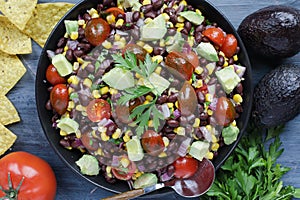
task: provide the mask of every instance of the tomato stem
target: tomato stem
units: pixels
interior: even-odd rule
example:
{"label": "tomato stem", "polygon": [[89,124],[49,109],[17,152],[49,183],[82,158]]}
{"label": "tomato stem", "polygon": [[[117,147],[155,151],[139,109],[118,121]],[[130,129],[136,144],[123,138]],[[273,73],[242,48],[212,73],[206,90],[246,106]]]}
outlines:
{"label": "tomato stem", "polygon": [[24,179],[24,175],[21,180],[16,188],[17,189],[14,189],[12,184],[11,175],[9,171],[8,174],[8,188],[9,186],[8,190],[4,190],[0,185],[0,190],[4,192],[7,195],[1,198],[0,199],[1,200],[14,200],[18,199],[17,196],[18,198],[18,193],[25,178]]}

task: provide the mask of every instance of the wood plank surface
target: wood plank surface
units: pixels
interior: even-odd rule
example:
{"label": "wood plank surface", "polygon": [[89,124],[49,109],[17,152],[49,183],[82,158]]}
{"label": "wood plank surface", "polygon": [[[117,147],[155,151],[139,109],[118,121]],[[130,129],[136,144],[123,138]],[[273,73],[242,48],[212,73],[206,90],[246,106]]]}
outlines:
{"label": "wood plank surface", "polygon": [[[39,56],[41,49],[38,45],[33,42],[33,53],[29,55],[22,55],[20,57],[27,68],[27,72],[14,89],[9,92],[8,97],[15,105],[21,117],[21,122],[8,127],[18,135],[18,139],[11,151],[25,151],[30,152],[47,160],[54,169],[57,179],[58,185],[57,196],[56,200],[79,200],[98,199],[112,195],[112,193],[97,187],[75,174],[63,163],[50,146],[44,134],[39,121],[36,109],[34,87],[35,89],[35,77]],[[291,168],[290,172],[284,176],[284,180],[285,184],[290,184],[300,188],[300,116],[297,117],[286,124],[284,132],[281,136],[285,150],[279,160],[281,164]],[[210,2],[214,4],[231,21],[236,29],[245,16],[261,8],[270,5],[286,4],[300,9],[300,0],[270,0],[266,1],[256,0],[211,0]],[[256,84],[263,75],[269,71],[272,67],[279,63],[274,63],[270,64],[263,61],[257,61],[255,57],[251,57],[251,61],[253,66],[253,84]],[[300,54],[290,58],[286,59],[282,62],[291,63],[300,63]],[[162,198],[165,199],[183,199],[175,194]],[[38,3],[49,2],[55,2],[59,0],[43,0]],[[76,3],[76,0],[63,0],[72,3]]]}

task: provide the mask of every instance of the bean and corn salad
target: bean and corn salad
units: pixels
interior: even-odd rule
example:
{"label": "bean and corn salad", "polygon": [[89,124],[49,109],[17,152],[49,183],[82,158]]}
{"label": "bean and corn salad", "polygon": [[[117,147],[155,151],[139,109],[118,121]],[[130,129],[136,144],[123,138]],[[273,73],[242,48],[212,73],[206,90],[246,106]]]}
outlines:
{"label": "bean and corn salad", "polygon": [[212,160],[217,156],[220,146],[232,144],[240,133],[235,121],[242,112],[243,92],[243,76],[246,68],[241,66],[238,59],[239,47],[234,34],[226,33],[216,23],[203,16],[200,10],[191,6],[184,0],[118,0],[120,1],[105,0],[96,7],[88,10],[73,20],[65,20],[66,33],[57,43],[57,49],[47,51],[51,62],[46,72],[46,79],[49,86],[50,98],[46,105],[47,109],[53,111],[53,127],[59,130],[61,137],[61,145],[70,150],[80,150],[84,156],[76,162],[84,174],[91,175],[102,174],[108,182],[113,183],[118,180],[125,180],[135,188],[146,186],[146,181],[162,182],[177,178],[188,178],[196,171],[198,164],[204,158]]}

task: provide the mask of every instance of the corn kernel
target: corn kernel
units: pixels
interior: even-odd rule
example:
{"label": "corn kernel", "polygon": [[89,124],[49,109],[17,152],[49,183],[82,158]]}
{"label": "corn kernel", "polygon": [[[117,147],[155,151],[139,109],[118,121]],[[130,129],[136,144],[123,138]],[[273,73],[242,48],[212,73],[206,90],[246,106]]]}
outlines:
{"label": "corn kernel", "polygon": [[84,107],[81,105],[77,105],[75,109],[78,111],[82,111],[80,112],[85,111],[86,111],[86,107]]}
{"label": "corn kernel", "polygon": [[143,0],[142,5],[146,5],[151,4],[151,0]]}
{"label": "corn kernel", "polygon": [[184,28],[183,27],[179,27],[178,29],[177,27],[177,32],[181,32]]}
{"label": "corn kernel", "polygon": [[[162,62],[163,61],[163,57],[160,55],[155,55],[157,56],[153,56],[152,59],[153,62],[157,62],[158,64]],[[161,67],[160,68],[161,70]]]}
{"label": "corn kernel", "polygon": [[153,120],[149,120],[148,123],[148,127],[153,127]]}
{"label": "corn kernel", "polygon": [[79,81],[78,77],[74,75],[73,75],[69,77],[67,81],[68,81],[69,85],[70,84],[78,85]]}
{"label": "corn kernel", "polygon": [[142,41],[138,41],[136,44],[141,47],[142,47],[146,44]]}
{"label": "corn kernel", "polygon": [[167,102],[168,108],[173,108],[174,104],[169,102],[168,104]]}
{"label": "corn kernel", "polygon": [[159,66],[155,69],[155,73],[160,74],[162,70],[163,69]]}
{"label": "corn kernel", "polygon": [[69,36],[67,32],[64,34],[64,38],[68,38],[68,36]]}
{"label": "corn kernel", "polygon": [[113,95],[118,94],[118,90],[113,88],[110,88],[109,91],[111,95]]}
{"label": "corn kernel", "polygon": [[212,131],[212,126],[210,125],[206,125],[205,127],[207,130],[208,131],[211,133]]}
{"label": "corn kernel", "polygon": [[112,43],[106,40],[102,43],[102,46],[107,49],[113,48],[112,47]]}
{"label": "corn kernel", "polygon": [[152,101],[153,99],[154,98],[150,95],[147,95],[146,98],[148,101]]}
{"label": "corn kernel", "polygon": [[64,52],[65,52],[69,49],[68,46],[65,46],[64,48]]}
{"label": "corn kernel", "polygon": [[146,100],[142,103],[145,105],[151,103],[147,100]]}
{"label": "corn kernel", "polygon": [[218,141],[218,140],[214,134],[210,135],[212,136],[212,141],[213,143],[217,143]]}
{"label": "corn kernel", "polygon": [[106,175],[110,178],[114,177],[112,175],[112,174],[113,173],[110,173]]}
{"label": "corn kernel", "polygon": [[178,5],[176,3],[174,6],[173,4],[173,9],[177,10],[178,9]]}
{"label": "corn kernel", "polygon": [[194,11],[198,14],[202,15],[201,11],[198,9],[197,9]]}
{"label": "corn kernel", "polygon": [[84,66],[80,66],[84,68],[89,62],[85,62],[83,59],[79,57],[78,56],[77,61],[79,64],[84,64],[85,63],[85,65]]}
{"label": "corn kernel", "polygon": [[195,68],[195,73],[200,75],[203,71],[204,71],[202,67],[199,66]]}
{"label": "corn kernel", "polygon": [[115,41],[120,41],[121,37],[120,34],[116,34],[114,35]]}
{"label": "corn kernel", "polygon": [[223,66],[223,67],[227,67],[229,65],[228,61],[225,60]]}
{"label": "corn kernel", "polygon": [[215,69],[216,68],[216,64],[214,63],[210,63],[206,65],[206,67],[208,71],[209,75],[211,75]]}
{"label": "corn kernel", "polygon": [[232,120],[234,121],[230,124],[233,126],[236,126],[237,125],[235,120]]}
{"label": "corn kernel", "polygon": [[129,159],[125,158],[127,157],[122,157],[120,161],[121,165],[125,168],[127,168],[128,167],[130,163]]}
{"label": "corn kernel", "polygon": [[88,13],[91,15],[96,14],[94,13],[98,14],[97,10],[93,8],[92,7],[89,11],[88,9]]}
{"label": "corn kernel", "polygon": [[139,171],[135,173],[135,177],[137,178],[141,176],[143,173]]}
{"label": "corn kernel", "polygon": [[70,94],[74,92],[74,88],[70,87],[68,87],[68,93]]}
{"label": "corn kernel", "polygon": [[187,6],[187,2],[184,0],[180,2],[179,5],[186,6]]}
{"label": "corn kernel", "polygon": [[164,146],[167,147],[168,146],[170,142],[168,138],[164,136],[162,139],[163,139]]}
{"label": "corn kernel", "polygon": [[120,138],[121,134],[122,133],[120,129],[119,128],[117,129],[116,130],[112,135],[112,138],[115,139],[116,139]]}
{"label": "corn kernel", "polygon": [[160,39],[159,44],[160,47],[165,47],[165,40],[164,39]]}
{"label": "corn kernel", "polygon": [[241,95],[239,94],[235,94],[233,97],[234,103],[235,101],[238,105],[239,104],[243,102],[243,99]]}
{"label": "corn kernel", "polygon": [[206,158],[210,160],[213,159],[214,154],[212,152],[208,152],[205,156]]}
{"label": "corn kernel", "polygon": [[85,78],[83,82],[83,86],[84,85],[90,88],[92,86],[92,82],[91,79],[87,78]]}
{"label": "corn kernel", "polygon": [[148,19],[147,17],[144,21],[145,24],[148,24],[153,21],[153,19],[148,17]]}
{"label": "corn kernel", "polygon": [[106,169],[106,173],[109,173],[107,174],[111,173],[111,168],[112,170],[111,166],[107,166]]}
{"label": "corn kernel", "polygon": [[219,144],[217,143],[213,143],[211,147],[212,152],[213,151],[217,151],[219,148]]}
{"label": "corn kernel", "polygon": [[70,111],[74,108],[75,108],[75,103],[73,101],[69,101],[68,104],[67,110]]}
{"label": "corn kernel", "polygon": [[68,133],[60,129],[60,135],[63,136],[67,136],[68,134]]}
{"label": "corn kernel", "polygon": [[99,14],[97,13],[93,13],[91,16],[91,18],[99,18]]}
{"label": "corn kernel", "polygon": [[166,27],[169,28],[174,28],[174,24],[172,22],[168,21],[167,23],[166,21]]}
{"label": "corn kernel", "polygon": [[73,67],[72,67],[74,71],[78,70],[80,65],[79,66],[79,62],[74,62],[73,65]]}
{"label": "corn kernel", "polygon": [[120,18],[119,18],[116,23],[115,25],[117,26],[115,27],[119,27],[123,26],[124,22],[124,19]]}
{"label": "corn kernel", "polygon": [[100,94],[103,95],[108,93],[109,91],[109,89],[106,85],[104,88],[103,86],[100,90]]}
{"label": "corn kernel", "polygon": [[153,51],[153,47],[148,44],[146,44],[143,46],[143,50],[144,48],[147,52],[147,53],[151,54]]}
{"label": "corn kernel", "polygon": [[100,91],[98,90],[93,90],[92,93],[93,97],[96,99],[100,98],[101,96]]}
{"label": "corn kernel", "polygon": [[101,137],[102,141],[107,141],[111,138],[105,133],[107,132],[101,132]]}
{"label": "corn kernel", "polygon": [[175,105],[176,108],[179,108],[179,102],[177,100],[174,105]]}
{"label": "corn kernel", "polygon": [[205,101],[210,102],[212,102],[213,98],[213,96],[209,93],[208,92],[205,96]]}
{"label": "corn kernel", "polygon": [[87,116],[87,112],[85,111],[83,111],[81,112],[82,116]]}
{"label": "corn kernel", "polygon": [[115,16],[112,14],[111,14],[107,16],[106,19],[108,23],[108,24],[112,24],[115,23]]}
{"label": "corn kernel", "polygon": [[85,24],[85,20],[81,19],[79,20],[78,21],[78,25],[81,26]]}
{"label": "corn kernel", "polygon": [[178,15],[177,20],[179,23],[183,23],[185,20],[186,19],[181,16],[179,16]]}
{"label": "corn kernel", "polygon": [[185,128],[183,127],[178,127],[174,129],[174,132],[178,134],[179,135],[185,135]]}
{"label": "corn kernel", "polygon": [[73,41],[74,40],[78,39],[79,34],[77,33],[79,32],[71,32],[70,37]]}
{"label": "corn kernel", "polygon": [[157,156],[160,158],[167,157],[167,156],[166,152],[162,152]]}
{"label": "corn kernel", "polygon": [[192,78],[189,80],[189,84],[192,84],[193,81]]}
{"label": "corn kernel", "polygon": [[199,79],[201,80],[197,80],[194,84],[194,87],[197,88],[201,88],[203,85],[203,80]]}
{"label": "corn kernel", "polygon": [[195,42],[194,37],[195,36],[189,36],[188,39],[188,44],[192,47],[194,44],[194,40]]}
{"label": "corn kernel", "polygon": [[236,55],[233,56],[234,61],[238,61],[238,56]]}
{"label": "corn kernel", "polygon": [[195,128],[196,128],[200,126],[200,119],[199,118],[195,118],[195,120],[193,126]]}
{"label": "corn kernel", "polygon": [[139,73],[135,73],[135,77],[138,79],[142,78],[142,77]]}
{"label": "corn kernel", "polygon": [[184,28],[184,23],[176,23],[175,27],[180,28]]}
{"label": "corn kernel", "polygon": [[210,109],[208,109],[207,112],[208,115],[211,116],[213,115],[213,111]]}
{"label": "corn kernel", "polygon": [[124,42],[120,41],[116,41],[113,43],[114,47],[116,47],[118,49],[123,49],[124,48],[126,44]]}
{"label": "corn kernel", "polygon": [[170,18],[170,16],[166,13],[162,13],[162,15],[166,22],[168,22]]}
{"label": "corn kernel", "polygon": [[102,156],[103,154],[103,152],[101,148],[98,148],[95,153],[97,155],[98,155]]}
{"label": "corn kernel", "polygon": [[130,140],[130,136],[127,134],[126,133],[123,137],[123,140],[125,143],[129,141]]}

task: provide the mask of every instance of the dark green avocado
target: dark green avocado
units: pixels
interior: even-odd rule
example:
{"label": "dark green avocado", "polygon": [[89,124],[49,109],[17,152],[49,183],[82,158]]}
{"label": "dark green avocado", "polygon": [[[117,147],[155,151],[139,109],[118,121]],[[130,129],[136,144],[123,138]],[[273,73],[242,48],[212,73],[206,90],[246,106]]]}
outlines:
{"label": "dark green avocado", "polygon": [[251,50],[255,53],[266,57],[273,58],[283,58],[290,57],[296,54],[300,51],[300,10],[291,7],[280,5],[276,5],[263,8],[253,13],[248,16],[243,20],[238,28],[238,32],[240,36],[245,44],[245,46]]}
{"label": "dark green avocado", "polygon": [[284,64],[274,69],[267,74],[261,79],[257,85],[254,90],[254,99],[253,114],[254,120],[256,124],[268,128],[283,124],[288,121],[292,119],[300,113],[300,65]]}

